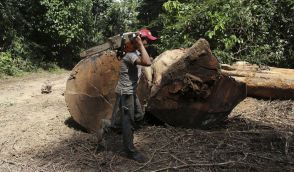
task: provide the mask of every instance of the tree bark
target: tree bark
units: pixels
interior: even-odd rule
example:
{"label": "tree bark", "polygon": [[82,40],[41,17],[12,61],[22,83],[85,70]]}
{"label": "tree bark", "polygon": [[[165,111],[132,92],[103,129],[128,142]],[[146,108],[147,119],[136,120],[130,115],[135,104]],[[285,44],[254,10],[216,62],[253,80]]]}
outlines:
{"label": "tree bark", "polygon": [[[191,48],[184,50],[176,50],[168,51],[162,54],[155,60],[150,68],[143,76],[153,76],[151,81],[148,77],[141,78],[138,90],[139,97],[149,111],[161,120],[175,126],[190,127],[208,127],[223,121],[235,106],[246,97],[246,85],[237,82],[232,78],[225,76],[220,73],[220,68],[216,58],[212,54],[208,43],[205,39],[199,39]],[[149,70],[153,74],[146,74]]]}

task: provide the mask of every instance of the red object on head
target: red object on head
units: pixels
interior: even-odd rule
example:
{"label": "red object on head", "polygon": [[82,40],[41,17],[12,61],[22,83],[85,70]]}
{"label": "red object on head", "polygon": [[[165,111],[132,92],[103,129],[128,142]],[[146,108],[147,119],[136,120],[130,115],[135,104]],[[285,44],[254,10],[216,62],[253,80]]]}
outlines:
{"label": "red object on head", "polygon": [[157,40],[157,38],[153,36],[152,35],[150,31],[151,30],[149,30],[145,28],[144,28],[139,31],[139,32],[141,36],[141,37],[145,37],[149,39],[150,40],[155,41],[153,40]]}

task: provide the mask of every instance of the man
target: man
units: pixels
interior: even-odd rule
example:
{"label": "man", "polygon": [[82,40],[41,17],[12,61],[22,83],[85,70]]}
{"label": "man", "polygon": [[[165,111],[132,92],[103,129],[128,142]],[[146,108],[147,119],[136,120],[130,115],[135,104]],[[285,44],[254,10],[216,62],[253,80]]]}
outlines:
{"label": "man", "polygon": [[[141,66],[151,66],[151,61],[142,41],[141,37],[146,37],[151,40],[155,40],[156,38],[152,36],[150,31],[146,29],[143,29],[139,31],[141,36],[139,36],[129,42],[125,46],[125,51],[126,53],[122,60],[120,68],[120,74],[118,83],[115,90],[117,97],[113,113],[111,124],[113,128],[119,128],[121,124],[122,131],[124,151],[127,153],[128,157],[136,161],[141,162],[146,162],[147,160],[146,156],[135,148],[133,142],[133,135],[135,124],[135,119],[142,119],[143,115],[140,103],[136,95],[136,91],[140,73],[141,73]],[[118,111],[121,112],[118,116]],[[120,115],[121,119],[119,119],[119,115]]]}

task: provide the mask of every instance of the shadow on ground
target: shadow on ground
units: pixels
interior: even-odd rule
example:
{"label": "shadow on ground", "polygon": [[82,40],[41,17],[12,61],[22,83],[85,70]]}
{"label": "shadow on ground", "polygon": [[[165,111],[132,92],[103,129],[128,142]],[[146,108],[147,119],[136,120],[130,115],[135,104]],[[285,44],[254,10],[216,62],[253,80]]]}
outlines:
{"label": "shadow on ground", "polygon": [[86,133],[88,133],[88,130],[84,127],[82,126],[78,123],[71,117],[67,118],[64,122],[64,124],[70,128],[75,129],[73,130],[80,131]]}

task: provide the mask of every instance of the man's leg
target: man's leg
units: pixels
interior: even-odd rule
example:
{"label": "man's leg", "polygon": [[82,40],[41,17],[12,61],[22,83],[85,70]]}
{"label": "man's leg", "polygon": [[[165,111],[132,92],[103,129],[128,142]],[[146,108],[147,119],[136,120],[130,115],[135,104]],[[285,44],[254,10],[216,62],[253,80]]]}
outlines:
{"label": "man's leg", "polygon": [[133,143],[134,122],[134,99],[133,95],[122,95],[121,98],[121,106],[120,106],[123,112],[122,115],[122,126],[123,142],[124,148],[127,153],[132,153],[136,151],[134,146]]}
{"label": "man's leg", "polygon": [[135,117],[134,115],[135,122],[141,122],[143,120],[144,116],[144,115],[141,104],[137,95],[134,95],[135,103],[135,115],[134,113]]}
{"label": "man's leg", "polygon": [[111,128],[115,130],[117,130],[121,129],[121,119],[122,117],[120,104],[121,98],[121,96],[117,94],[116,96],[116,100],[115,104],[113,108],[112,118],[111,119]]}
{"label": "man's leg", "polygon": [[133,140],[134,136],[133,137],[134,129],[134,113],[135,99],[134,95],[122,95],[121,98],[121,107],[123,112],[122,115],[122,124],[123,142],[124,148],[129,157],[130,158],[135,160],[139,162],[145,162],[148,160],[147,159],[144,154],[143,154],[136,150],[135,146],[134,148]]}

